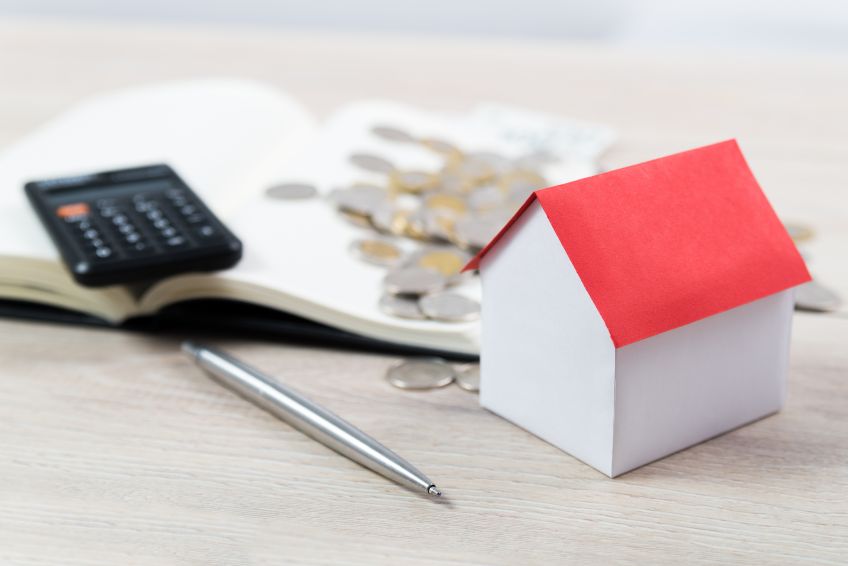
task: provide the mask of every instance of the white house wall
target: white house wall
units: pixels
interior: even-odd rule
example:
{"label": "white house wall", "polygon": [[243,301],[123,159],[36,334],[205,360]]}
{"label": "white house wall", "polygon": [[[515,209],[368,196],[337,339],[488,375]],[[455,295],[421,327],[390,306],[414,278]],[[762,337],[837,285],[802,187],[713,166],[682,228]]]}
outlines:
{"label": "white house wall", "polygon": [[613,430],[615,351],[607,329],[569,260],[538,202],[532,204],[500,242],[484,257],[481,271],[483,288],[481,367],[481,404],[491,410],[607,474],[611,474]]}
{"label": "white house wall", "polygon": [[613,475],[617,475],[777,411],[782,407],[784,400],[794,290],[790,289],[659,335],[619,348],[616,354],[616,397]]}

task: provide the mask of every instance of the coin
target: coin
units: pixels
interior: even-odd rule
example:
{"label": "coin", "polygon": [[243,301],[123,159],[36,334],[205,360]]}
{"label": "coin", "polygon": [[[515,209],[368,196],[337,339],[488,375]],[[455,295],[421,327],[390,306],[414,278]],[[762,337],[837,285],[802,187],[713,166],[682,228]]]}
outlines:
{"label": "coin", "polygon": [[371,214],[371,222],[375,228],[379,231],[387,234],[400,235],[404,233],[409,212],[405,210],[397,208],[390,202],[386,201],[377,206]]}
{"label": "coin", "polygon": [[389,179],[390,187],[395,190],[404,193],[420,193],[433,188],[437,185],[438,178],[431,173],[422,171],[416,171],[391,171]]}
{"label": "coin", "polygon": [[424,209],[419,209],[411,212],[407,217],[407,223],[405,227],[404,234],[405,236],[419,240],[424,240],[428,238],[426,210]]}
{"label": "coin", "polygon": [[425,138],[420,140],[421,144],[430,149],[438,153],[451,157],[457,157],[461,156],[461,151],[454,145],[447,141],[435,138]]}
{"label": "coin", "polygon": [[422,223],[426,238],[435,241],[452,241],[454,226],[457,216],[454,212],[446,209],[439,209],[435,210],[427,209],[422,210]]}
{"label": "coin", "polygon": [[280,183],[267,188],[265,192],[266,196],[277,199],[288,200],[299,200],[312,198],[317,195],[317,190],[314,185],[303,183]]}
{"label": "coin", "polygon": [[430,209],[444,209],[452,211],[458,214],[464,214],[467,209],[467,205],[463,199],[453,195],[437,193],[435,193],[428,196],[423,203]]}
{"label": "coin", "polygon": [[386,377],[390,384],[401,389],[416,390],[425,390],[443,387],[452,383],[455,378],[455,372],[451,365],[437,358],[429,358],[403,361],[389,368]]}
{"label": "coin", "polygon": [[386,190],[380,187],[371,185],[355,185],[348,188],[334,190],[330,193],[329,198],[340,210],[353,213],[362,216],[370,217],[378,207],[385,203],[388,198]]}
{"label": "coin", "polygon": [[455,238],[456,243],[462,247],[474,252],[478,251],[487,245],[490,240],[498,233],[503,224],[499,218],[473,217],[457,221],[454,228]]}
{"label": "coin", "polygon": [[449,278],[458,274],[464,266],[471,259],[468,254],[452,248],[442,248],[440,249],[425,249],[415,253],[410,258],[410,264],[439,272],[445,277]]}
{"label": "coin", "polygon": [[419,299],[419,306],[424,315],[432,319],[447,322],[461,322],[475,320],[479,318],[480,310],[480,304],[472,299],[456,293],[448,292],[425,295]]}
{"label": "coin", "polygon": [[479,392],[480,386],[480,370],[479,365],[471,365],[456,373],[455,381],[458,386],[466,391]]}
{"label": "coin", "polygon": [[504,203],[504,190],[498,186],[492,185],[484,185],[473,190],[468,196],[468,205],[476,211],[482,211],[491,210],[496,208]]}
{"label": "coin", "polygon": [[512,168],[512,161],[500,154],[489,151],[479,151],[466,154],[465,159],[469,161],[475,161],[484,164],[494,172],[495,174],[500,175],[505,173]]}
{"label": "coin", "polygon": [[372,128],[372,133],[381,138],[390,141],[407,143],[416,141],[416,138],[407,132],[396,127],[384,125],[377,125]]}
{"label": "coin", "polygon": [[795,288],[795,308],[799,310],[815,312],[833,312],[839,309],[842,303],[841,299],[835,292],[815,281],[810,281]]}
{"label": "coin", "polygon": [[426,318],[421,311],[418,305],[417,299],[404,296],[385,293],[380,299],[378,305],[383,312],[392,316],[401,318],[422,320]]}
{"label": "coin", "polygon": [[462,159],[456,163],[448,164],[445,168],[444,172],[448,174],[454,174],[458,176],[466,182],[472,185],[480,184],[493,179],[495,175],[495,171],[489,164],[482,161],[475,161]]}
{"label": "coin", "polygon": [[352,163],[363,169],[380,173],[390,173],[395,170],[395,166],[392,163],[385,159],[376,155],[363,153],[354,153],[349,158]]}
{"label": "coin", "polygon": [[544,177],[533,171],[520,170],[508,173],[499,179],[498,184],[503,190],[515,200],[524,201],[536,190],[546,187],[548,183]]}
{"label": "coin", "polygon": [[791,223],[785,223],[784,225],[791,238],[796,242],[801,242],[809,240],[813,238],[814,234],[813,230],[810,227],[803,225]]}
{"label": "coin", "polygon": [[397,264],[403,256],[403,252],[398,246],[391,242],[385,240],[373,238],[367,238],[363,239],[358,239],[351,243],[350,248],[351,253],[363,261],[376,265],[385,266],[391,266]]}
{"label": "coin", "polygon": [[413,295],[421,295],[436,292],[442,290],[447,284],[446,278],[439,273],[432,270],[414,266],[395,269],[386,275],[383,281],[384,287],[386,291],[392,294]]}
{"label": "coin", "polygon": [[371,225],[370,219],[368,215],[356,213],[341,209],[339,209],[338,212],[341,217],[350,223],[358,227],[365,228],[369,228]]}

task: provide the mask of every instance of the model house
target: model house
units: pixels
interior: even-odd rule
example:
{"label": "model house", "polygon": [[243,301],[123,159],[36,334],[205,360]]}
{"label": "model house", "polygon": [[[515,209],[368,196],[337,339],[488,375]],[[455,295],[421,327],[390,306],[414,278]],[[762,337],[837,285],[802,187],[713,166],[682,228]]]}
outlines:
{"label": "model house", "polygon": [[758,185],[735,141],[727,141],[535,192],[500,233],[466,268],[480,268],[483,286],[481,404],[608,475],[615,476],[780,410],[784,402],[794,287],[810,279],[802,258]]}

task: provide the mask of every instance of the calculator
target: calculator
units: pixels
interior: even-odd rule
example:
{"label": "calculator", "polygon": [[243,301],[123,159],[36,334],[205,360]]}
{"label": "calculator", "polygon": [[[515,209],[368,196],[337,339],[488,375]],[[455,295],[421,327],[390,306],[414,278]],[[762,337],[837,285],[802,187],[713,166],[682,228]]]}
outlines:
{"label": "calculator", "polygon": [[184,272],[220,270],[236,265],[242,254],[242,244],[167,164],[147,166],[32,182],[25,184],[25,192],[75,280],[82,285],[91,287],[146,281]]}

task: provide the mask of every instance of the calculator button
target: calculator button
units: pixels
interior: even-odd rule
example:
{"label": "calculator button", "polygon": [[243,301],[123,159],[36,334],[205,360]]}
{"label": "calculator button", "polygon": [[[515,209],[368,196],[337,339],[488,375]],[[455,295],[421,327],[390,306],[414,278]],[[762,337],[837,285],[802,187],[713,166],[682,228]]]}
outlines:
{"label": "calculator button", "polygon": [[169,238],[166,242],[168,246],[173,247],[178,247],[183,245],[187,242],[183,237],[175,236],[176,237]]}
{"label": "calculator button", "polygon": [[85,220],[81,220],[77,225],[77,226],[81,231],[85,231],[91,229],[92,225],[89,221]]}
{"label": "calculator button", "polygon": [[160,230],[163,230],[169,227],[170,227],[170,222],[165,218],[161,218],[153,222],[154,227]]}
{"label": "calculator button", "polygon": [[101,216],[105,218],[110,218],[114,216],[118,213],[118,209],[115,207],[109,207],[105,208],[101,208],[100,211]]}
{"label": "calculator button", "polygon": [[188,216],[192,215],[197,211],[196,207],[195,207],[191,205],[185,205],[180,208],[180,211],[183,215]]}
{"label": "calculator button", "polygon": [[141,240],[141,236],[137,232],[133,232],[126,235],[125,239],[128,243],[133,244],[138,242]]}
{"label": "calculator button", "polygon": [[96,249],[95,254],[98,258],[105,259],[112,256],[112,250],[108,247],[103,246]]}
{"label": "calculator button", "polygon": [[154,221],[162,218],[163,216],[162,212],[159,210],[155,208],[150,208],[152,209],[149,209],[146,215],[149,220]]}
{"label": "calculator button", "polygon": [[93,229],[87,229],[83,234],[83,236],[87,239],[92,240],[99,237],[99,233],[97,230]]}
{"label": "calculator button", "polygon": [[134,255],[141,255],[154,252],[153,248],[148,244],[143,242],[139,242],[134,244],[128,248],[128,252]]}
{"label": "calculator button", "polygon": [[188,222],[194,224],[200,223],[206,221],[206,219],[205,215],[197,213],[187,217],[186,220]]}
{"label": "calculator button", "polygon": [[95,239],[90,241],[91,246],[95,247],[96,248],[104,245],[105,243],[103,240],[99,239]]}
{"label": "calculator button", "polygon": [[162,235],[166,238],[170,238],[176,236],[177,234],[177,230],[172,227],[167,227],[169,228],[166,228],[161,231]]}
{"label": "calculator button", "polygon": [[63,205],[56,209],[56,214],[61,218],[65,218],[65,219],[77,217],[82,217],[88,215],[90,211],[90,207],[87,203],[82,202],[78,203],[68,204]]}
{"label": "calculator button", "polygon": [[129,221],[127,217],[123,214],[119,214],[115,216],[114,216],[112,220],[115,225],[119,225],[127,223]]}
{"label": "calculator button", "polygon": [[208,225],[204,225],[196,230],[197,234],[202,237],[207,238],[214,236],[216,233],[212,227]]}

